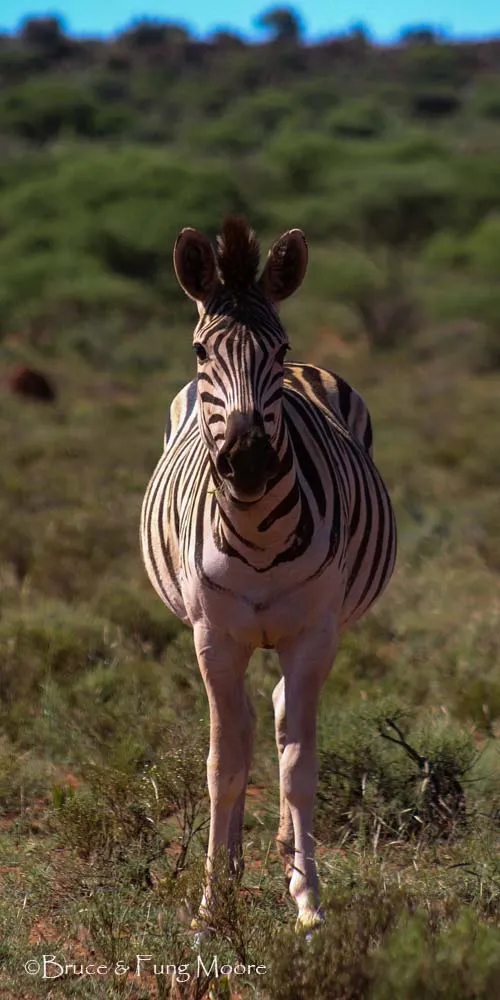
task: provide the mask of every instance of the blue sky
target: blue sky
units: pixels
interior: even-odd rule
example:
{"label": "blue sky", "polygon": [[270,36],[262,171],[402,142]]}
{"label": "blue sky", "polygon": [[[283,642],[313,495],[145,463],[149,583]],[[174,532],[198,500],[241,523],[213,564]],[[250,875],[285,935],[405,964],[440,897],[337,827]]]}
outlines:
{"label": "blue sky", "polygon": [[[218,27],[230,27],[244,34],[255,36],[255,19],[258,13],[273,6],[286,6],[286,0],[266,1],[250,0],[218,0],[208,3],[203,0],[101,0],[0,0],[0,30],[12,31],[25,16],[56,13],[62,17],[71,33],[91,35],[113,33],[138,18],[146,16],[187,23],[195,32],[204,35]],[[378,41],[396,38],[402,26],[421,24],[440,26],[449,34],[460,37],[471,37],[500,35],[500,5],[498,0],[408,0],[403,4],[395,0],[359,0],[355,4],[350,0],[307,0],[302,6],[299,2],[309,38],[338,33],[356,23],[363,22]]]}

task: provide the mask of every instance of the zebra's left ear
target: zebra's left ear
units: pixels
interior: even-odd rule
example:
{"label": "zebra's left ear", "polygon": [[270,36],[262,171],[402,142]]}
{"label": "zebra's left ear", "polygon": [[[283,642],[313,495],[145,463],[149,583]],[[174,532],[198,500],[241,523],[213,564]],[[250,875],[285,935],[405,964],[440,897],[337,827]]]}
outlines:
{"label": "zebra's left ear", "polygon": [[284,234],[274,243],[269,252],[267,260],[259,280],[259,286],[266,296],[273,302],[279,302],[291,296],[300,286],[305,276],[308,260],[308,248],[304,233],[299,229],[292,229]]}
{"label": "zebra's left ear", "polygon": [[174,247],[173,256],[174,269],[180,285],[186,294],[198,303],[203,303],[213,292],[218,282],[215,254],[212,246],[208,238],[195,229],[190,227],[182,229],[178,236]]}

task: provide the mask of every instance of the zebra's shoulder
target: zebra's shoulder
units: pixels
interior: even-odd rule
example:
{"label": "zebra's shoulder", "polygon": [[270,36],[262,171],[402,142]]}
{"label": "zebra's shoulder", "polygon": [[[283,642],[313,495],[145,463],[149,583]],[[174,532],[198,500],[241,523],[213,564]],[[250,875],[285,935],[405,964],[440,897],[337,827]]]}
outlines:
{"label": "zebra's shoulder", "polygon": [[337,374],[308,363],[287,363],[285,367],[284,382],[285,389],[290,389],[309,399],[316,406],[325,409],[346,426],[354,438],[361,443],[371,457],[373,452],[373,437],[371,417],[367,406],[361,395],[344,379]]}
{"label": "zebra's shoulder", "polygon": [[176,437],[189,423],[196,410],[197,394],[197,380],[193,379],[182,388],[174,398],[171,404],[167,418],[164,436],[164,447]]}

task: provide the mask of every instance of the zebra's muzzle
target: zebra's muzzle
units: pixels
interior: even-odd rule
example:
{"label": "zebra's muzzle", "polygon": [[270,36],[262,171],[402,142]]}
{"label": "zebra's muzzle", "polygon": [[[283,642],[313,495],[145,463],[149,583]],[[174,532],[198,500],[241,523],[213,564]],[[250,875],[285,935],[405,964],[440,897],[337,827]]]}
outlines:
{"label": "zebra's muzzle", "polygon": [[279,465],[277,455],[270,442],[269,437],[259,425],[253,425],[252,427],[224,446],[217,457],[216,463],[217,471],[222,478],[230,481],[234,491],[249,497],[263,492],[269,479],[276,475]]}

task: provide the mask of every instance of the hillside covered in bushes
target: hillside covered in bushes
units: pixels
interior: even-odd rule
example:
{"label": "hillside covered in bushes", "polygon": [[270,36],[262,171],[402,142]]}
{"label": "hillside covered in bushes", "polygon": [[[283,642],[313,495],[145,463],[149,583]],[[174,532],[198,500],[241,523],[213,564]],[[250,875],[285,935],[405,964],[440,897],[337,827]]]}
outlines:
{"label": "hillside covered in bushes", "polygon": [[281,7],[260,17],[265,41],[251,44],[226,31],[200,41],[179,25],[143,20],[110,40],[70,38],[55,18],[25,20],[16,36],[0,36],[0,329],[39,332],[107,313],[126,326],[157,316],[163,319],[179,306],[169,261],[173,241],[181,225],[193,224],[214,233],[225,212],[247,213],[254,225],[269,235],[293,225],[302,227],[318,255],[307,286],[310,295],[343,306],[342,318],[376,342],[389,343],[413,333],[425,323],[472,320],[475,339],[485,340],[484,363],[497,363],[500,298],[496,281],[500,262],[500,41],[455,44],[426,29],[406,31],[393,47],[374,46],[361,28],[319,44],[305,44],[297,15]]}

